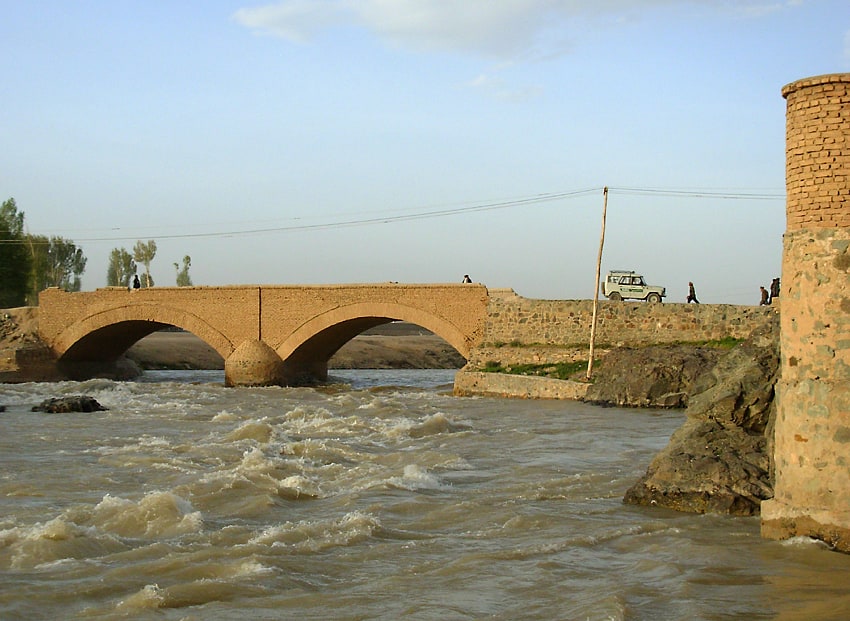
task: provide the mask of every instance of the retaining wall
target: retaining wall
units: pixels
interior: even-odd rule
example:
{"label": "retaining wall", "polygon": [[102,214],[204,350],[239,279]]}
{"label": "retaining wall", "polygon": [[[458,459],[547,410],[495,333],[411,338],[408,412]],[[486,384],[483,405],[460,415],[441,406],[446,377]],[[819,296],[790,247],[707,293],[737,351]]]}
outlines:
{"label": "retaining wall", "polygon": [[[491,289],[483,342],[471,351],[469,367],[480,366],[489,360],[517,363],[542,362],[569,362],[586,355],[593,315],[593,302],[589,300],[538,300],[521,297],[511,290]],[[601,354],[609,347],[637,347],[662,344],[701,342],[726,338],[746,338],[753,330],[766,324],[771,316],[779,311],[779,304],[771,306],[751,306],[673,303],[615,302],[604,300],[598,304],[596,341],[597,351]]]}

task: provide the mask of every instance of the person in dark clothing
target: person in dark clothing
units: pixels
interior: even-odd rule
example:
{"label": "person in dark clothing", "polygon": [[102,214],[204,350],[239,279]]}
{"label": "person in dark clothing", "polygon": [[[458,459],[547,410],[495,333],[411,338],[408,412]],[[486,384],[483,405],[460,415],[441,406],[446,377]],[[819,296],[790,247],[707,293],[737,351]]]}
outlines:
{"label": "person in dark clothing", "polygon": [[140,281],[138,275],[134,275],[133,285],[133,289],[135,290],[140,289],[141,286]]}
{"label": "person in dark clothing", "polygon": [[769,292],[762,286],[760,286],[761,297],[760,306],[763,305],[769,305],[770,302],[769,297]]}
{"label": "person in dark clothing", "polygon": [[698,300],[695,293],[695,288],[693,283],[689,281],[689,292],[687,298],[687,303],[690,303],[692,301],[699,304]]}
{"label": "person in dark clothing", "polygon": [[465,284],[468,283],[472,283],[472,281],[469,275],[467,273],[465,276],[464,274],[463,281],[461,281]]}
{"label": "person in dark clothing", "polygon": [[770,298],[767,304],[772,304],[773,299],[779,297],[780,291],[780,278],[777,277],[772,280],[770,287]]}

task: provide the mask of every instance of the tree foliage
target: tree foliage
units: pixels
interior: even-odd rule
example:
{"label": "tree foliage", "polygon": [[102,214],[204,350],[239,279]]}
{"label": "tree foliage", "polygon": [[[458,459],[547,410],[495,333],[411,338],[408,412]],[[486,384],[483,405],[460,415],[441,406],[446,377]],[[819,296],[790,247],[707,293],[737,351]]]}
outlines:
{"label": "tree foliage", "polygon": [[25,305],[27,296],[29,280],[32,262],[30,251],[26,244],[24,232],[24,213],[18,211],[15,200],[11,198],[0,205],[0,307],[6,308]]}
{"label": "tree foliage", "polygon": [[142,287],[149,287],[153,286],[153,280],[150,274],[150,265],[156,254],[157,247],[154,239],[147,242],[137,241],[133,249],[133,257],[135,261],[145,266],[145,278],[141,280]]}
{"label": "tree foliage", "polygon": [[178,287],[188,286],[192,286],[193,284],[192,280],[188,272],[191,264],[191,257],[187,255],[183,257],[183,263],[182,270],[177,263],[173,264],[176,271],[176,283]]}
{"label": "tree foliage", "polygon": [[109,262],[107,270],[107,286],[120,286],[129,288],[132,276],[136,273],[137,267],[132,255],[125,248],[115,248],[110,252]]}
{"label": "tree foliage", "polygon": [[24,232],[24,213],[18,211],[14,198],[10,198],[0,206],[0,307],[19,306],[24,304],[37,305],[39,292],[48,287],[59,287],[69,291],[80,291],[82,282],[80,278],[84,271],[87,261],[81,249],[72,241],[56,236],[31,235]]}
{"label": "tree foliage", "polygon": [[39,292],[49,287],[58,287],[67,291],[75,292],[81,289],[81,276],[85,269],[87,260],[82,251],[73,241],[56,236],[48,238],[44,236],[29,236],[32,264],[29,293],[31,297],[31,303],[35,303]]}

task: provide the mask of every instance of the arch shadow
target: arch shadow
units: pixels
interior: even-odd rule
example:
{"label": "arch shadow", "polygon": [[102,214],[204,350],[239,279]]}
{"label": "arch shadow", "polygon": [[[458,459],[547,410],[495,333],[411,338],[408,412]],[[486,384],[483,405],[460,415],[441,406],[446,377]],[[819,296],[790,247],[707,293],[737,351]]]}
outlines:
{"label": "arch shadow", "polygon": [[421,326],[443,339],[468,360],[470,352],[469,339],[453,324],[428,312],[413,307],[391,303],[357,303],[336,308],[314,317],[303,324],[274,349],[283,362],[283,382],[290,385],[327,381],[328,375],[328,361],[345,344],[368,329],[395,321],[404,321]]}
{"label": "arch shadow", "polygon": [[117,307],[88,316],[65,329],[54,341],[53,349],[57,356],[57,365],[62,373],[72,379],[87,379],[108,370],[113,370],[120,357],[136,342],[157,331],[173,326],[190,332],[208,344],[224,359],[231,354],[234,348],[231,342],[223,334],[195,315],[176,308],[151,304],[142,304]]}

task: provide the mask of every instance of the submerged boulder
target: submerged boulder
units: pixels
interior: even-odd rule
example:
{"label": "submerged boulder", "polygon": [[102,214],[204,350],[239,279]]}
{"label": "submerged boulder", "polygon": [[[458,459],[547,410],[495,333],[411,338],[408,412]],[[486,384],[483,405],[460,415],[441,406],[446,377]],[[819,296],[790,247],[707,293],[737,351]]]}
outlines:
{"label": "submerged boulder", "polygon": [[773,484],[771,467],[774,387],[779,375],[779,328],[778,319],[754,332],[748,340],[738,345],[721,358],[714,367],[697,378],[688,396],[687,421],[672,436],[668,446],[652,460],[645,475],[625,493],[624,502],[642,505],[656,505],[685,512],[758,515],[761,501],[773,497]]}
{"label": "submerged boulder", "polygon": [[64,397],[47,399],[40,404],[32,408],[32,411],[37,411],[51,413],[87,412],[103,411],[108,410],[96,401],[93,397],[82,395]]}

